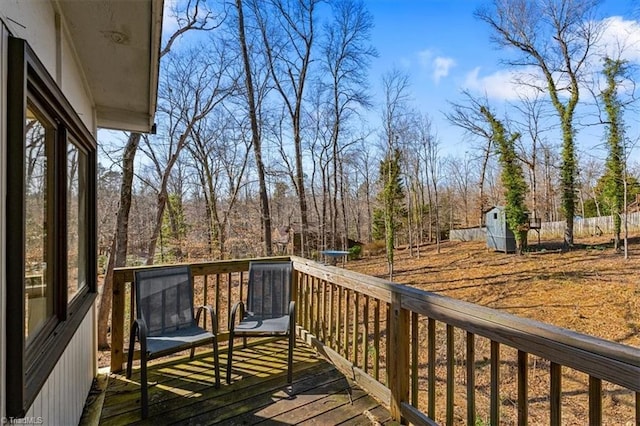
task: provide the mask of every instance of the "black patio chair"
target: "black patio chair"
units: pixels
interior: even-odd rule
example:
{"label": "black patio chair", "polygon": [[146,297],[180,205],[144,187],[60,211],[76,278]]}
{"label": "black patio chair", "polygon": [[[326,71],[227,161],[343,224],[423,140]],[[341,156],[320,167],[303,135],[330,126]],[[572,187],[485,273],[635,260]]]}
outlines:
{"label": "black patio chair", "polygon": [[[288,350],[288,363],[287,382],[292,383],[293,349],[295,345],[295,302],[291,300],[292,296],[292,262],[250,262],[246,307],[242,300],[234,305],[230,314],[228,356],[226,380],[230,384],[234,337],[242,336],[244,345],[246,348],[246,337],[277,336],[289,339]],[[240,319],[236,325],[236,316]]]}
{"label": "black patio chair", "polygon": [[[217,323],[214,310],[208,306],[199,307],[194,317],[193,284],[190,266],[171,266],[136,271],[134,275],[136,310],[136,318],[131,327],[126,377],[131,377],[135,340],[137,335],[140,345],[141,379],[141,405],[143,418],[148,417],[147,361],[191,348],[190,358],[193,359],[195,347],[211,343],[213,347],[213,359],[215,372],[216,388],[220,387],[220,373],[218,356]],[[212,326],[211,332],[197,326],[203,309],[209,313]]]}

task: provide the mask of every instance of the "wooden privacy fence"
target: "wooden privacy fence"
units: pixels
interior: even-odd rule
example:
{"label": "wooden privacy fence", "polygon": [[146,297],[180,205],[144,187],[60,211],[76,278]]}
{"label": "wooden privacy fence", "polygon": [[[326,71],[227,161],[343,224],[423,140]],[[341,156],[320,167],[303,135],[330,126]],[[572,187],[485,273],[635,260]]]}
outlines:
{"label": "wooden privacy fence", "polygon": [[[474,425],[479,421],[495,425],[505,422],[518,424],[547,423],[554,425],[585,422],[587,417],[589,424],[618,423],[638,424],[640,420],[640,349],[589,336],[376,278],[292,256],[299,337],[316,349],[369,393],[389,406],[395,418],[418,424],[463,423]],[[218,313],[220,333],[226,334],[229,306],[247,292],[243,291],[249,260],[192,264],[197,300],[213,305]],[[129,318],[125,319],[125,311],[133,312],[133,305],[128,295],[134,268],[120,268],[114,272],[111,369],[118,372],[122,368]]]}

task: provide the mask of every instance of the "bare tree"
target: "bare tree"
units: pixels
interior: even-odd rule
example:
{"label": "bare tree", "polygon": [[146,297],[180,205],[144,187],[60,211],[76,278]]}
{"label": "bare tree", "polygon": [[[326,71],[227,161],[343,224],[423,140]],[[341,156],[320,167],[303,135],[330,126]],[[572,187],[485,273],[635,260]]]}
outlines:
{"label": "bare tree", "polygon": [[269,257],[272,253],[271,230],[271,218],[269,202],[265,176],[265,167],[262,155],[262,145],[261,134],[258,119],[258,100],[256,99],[252,68],[246,36],[244,13],[242,0],[236,0],[236,7],[238,15],[238,38],[242,55],[242,59],[244,74],[244,84],[251,128],[252,143],[258,177],[262,227],[264,243],[264,252]]}
{"label": "bare tree", "polygon": [[484,222],[483,214],[487,207],[487,196],[485,191],[486,187],[487,170],[493,152],[492,143],[492,133],[490,127],[480,112],[481,108],[489,106],[486,98],[480,98],[474,97],[469,91],[464,91],[463,94],[466,99],[466,103],[451,103],[452,111],[444,115],[450,123],[463,129],[467,134],[476,138],[479,142],[479,146],[477,146],[478,156],[481,165],[478,185],[479,187],[478,218],[478,225],[482,226]]}
{"label": "bare tree", "polygon": [[471,160],[468,154],[466,151],[462,157],[449,157],[445,162],[450,182],[455,189],[461,201],[463,216],[463,223],[465,227],[469,227],[470,223],[469,212],[470,212],[469,201],[471,197],[472,175],[473,162]]}
{"label": "bare tree", "polygon": [[476,10],[476,17],[489,25],[494,33],[492,40],[500,46],[516,48],[521,54],[520,58],[508,61],[509,65],[520,67],[534,67],[541,75],[522,79],[520,83],[528,85],[548,94],[560,120],[563,141],[561,174],[563,211],[566,219],[564,238],[565,245],[569,247],[573,245],[573,223],[575,212],[575,194],[577,167],[575,148],[575,110],[580,97],[580,87],[591,51],[600,34],[600,26],[594,16],[598,0],[493,0],[493,7]]}
{"label": "bare tree", "polygon": [[194,142],[187,146],[193,160],[192,165],[199,177],[204,195],[206,207],[210,245],[217,244],[221,260],[225,258],[225,243],[227,236],[226,232],[230,217],[242,188],[249,157],[251,140],[241,123],[237,123],[232,113],[226,111],[199,123],[192,132]]}
{"label": "bare tree", "polygon": [[[343,186],[339,184],[339,167],[341,152],[344,147],[344,141],[341,147],[341,138],[346,121],[351,117],[357,107],[370,107],[370,100],[366,90],[368,86],[367,73],[371,59],[378,54],[369,43],[374,20],[361,0],[340,0],[332,3],[333,20],[325,26],[326,39],[321,47],[321,61],[323,70],[327,73],[328,77],[325,83],[329,95],[330,123],[331,127],[330,142],[332,148],[333,186],[331,201],[331,246],[337,248],[338,200],[338,194]],[[347,229],[345,208],[342,208],[345,233]]]}
{"label": "bare tree", "polygon": [[439,151],[439,143],[436,136],[433,131],[431,121],[429,117],[426,115],[421,118],[419,126],[419,139],[421,147],[419,154],[420,158],[425,164],[426,181],[428,188],[429,202],[430,222],[435,223],[435,230],[436,252],[440,253],[441,226],[440,209],[439,186],[442,164]]}
{"label": "bare tree", "polygon": [[516,140],[517,149],[519,158],[527,168],[527,172],[531,197],[531,208],[534,218],[540,218],[539,206],[538,175],[539,175],[537,167],[540,162],[539,156],[540,144],[544,140],[544,136],[551,128],[545,124],[546,112],[541,98],[537,94],[533,96],[522,96],[519,104],[513,105],[520,114],[521,119],[514,121],[514,125],[519,131],[521,137]]}
{"label": "bare tree", "polygon": [[236,88],[237,78],[234,74],[229,75],[228,52],[223,42],[211,56],[208,61],[203,60],[202,48],[189,50],[183,55],[171,54],[167,62],[160,94],[159,110],[165,115],[167,125],[164,151],[159,149],[155,141],[151,142],[150,138],[144,138],[145,146],[144,152],[151,161],[158,181],[155,188],[157,196],[154,227],[150,240],[146,265],[153,265],[155,252],[162,225],[164,213],[168,198],[167,185],[174,166],[188,140],[192,138],[195,127],[202,120]]}
{"label": "bare tree", "polygon": [[268,66],[275,88],[282,100],[290,121],[294,147],[295,178],[293,183],[299,199],[301,227],[301,256],[307,252],[308,226],[308,216],[304,177],[301,132],[302,107],[312,56],[312,48],[314,44],[316,12],[316,7],[321,0],[268,0],[269,9],[264,3],[252,0],[252,9],[256,17]]}

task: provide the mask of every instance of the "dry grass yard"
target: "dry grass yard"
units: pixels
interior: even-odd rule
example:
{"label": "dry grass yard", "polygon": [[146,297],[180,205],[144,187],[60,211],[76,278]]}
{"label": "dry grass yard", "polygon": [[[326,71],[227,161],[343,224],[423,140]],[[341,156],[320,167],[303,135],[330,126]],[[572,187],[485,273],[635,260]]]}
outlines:
{"label": "dry grass yard", "polygon": [[[422,246],[419,258],[415,250],[412,257],[406,248],[395,252],[395,268],[394,281],[484,306],[501,310],[520,316],[545,322],[576,331],[629,345],[640,347],[640,236],[631,239],[629,259],[625,260],[622,255],[614,252],[607,239],[578,240],[577,249],[567,252],[561,252],[558,242],[549,241],[531,245],[532,252],[520,256],[486,250],[484,242],[464,242],[446,241],[441,244],[441,253],[436,253],[434,245]],[[385,254],[347,263],[347,268],[366,274],[387,278]]]}

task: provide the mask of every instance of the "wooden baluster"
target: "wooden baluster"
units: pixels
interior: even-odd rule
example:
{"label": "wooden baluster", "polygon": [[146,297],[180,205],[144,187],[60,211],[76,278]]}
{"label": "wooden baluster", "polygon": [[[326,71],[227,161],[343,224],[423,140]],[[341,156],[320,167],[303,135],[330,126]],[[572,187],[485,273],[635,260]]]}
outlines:
{"label": "wooden baluster", "polygon": [[302,284],[304,300],[303,305],[303,311],[304,315],[303,320],[303,327],[306,331],[310,331],[309,328],[309,292],[308,283],[309,277],[306,273],[303,277]]}
{"label": "wooden baluster", "polygon": [[[203,306],[208,306],[208,277],[206,274],[203,278]],[[207,327],[207,317],[208,316],[204,315],[203,322],[203,328],[206,329]]]}
{"label": "wooden baluster", "polygon": [[592,376],[589,376],[589,426],[600,426],[602,423],[602,380]]}
{"label": "wooden baluster", "polygon": [[364,316],[363,355],[363,367],[366,374],[369,370],[369,332],[370,310],[370,297],[366,294],[364,304]]}
{"label": "wooden baluster", "polygon": [[455,379],[454,372],[455,374],[455,358],[454,335],[454,326],[447,324],[446,327],[446,354],[447,359],[446,388],[446,421],[447,425],[452,425],[454,421],[453,415],[454,401]]}
{"label": "wooden baluster", "polygon": [[353,308],[352,323],[353,321],[352,330],[352,355],[353,359],[352,361],[354,366],[358,367],[358,354],[359,350],[358,346],[359,328],[359,316],[358,318],[359,310],[359,292],[354,292],[353,304]]}
{"label": "wooden baluster", "polygon": [[561,424],[561,365],[552,362],[550,366],[550,424],[553,426],[560,426]]}
{"label": "wooden baluster", "polygon": [[419,388],[418,377],[419,371],[419,361],[418,357],[419,353],[418,349],[419,345],[418,334],[419,322],[418,314],[412,311],[411,316],[411,404],[418,409],[418,394]]}
{"label": "wooden baluster", "polygon": [[317,332],[317,314],[316,316],[318,306],[317,301],[317,277],[311,277],[310,288],[310,326],[309,331],[317,337],[318,333]]}
{"label": "wooden baluster", "polygon": [[526,426],[528,423],[528,353],[519,350],[518,353],[518,426]]}
{"label": "wooden baluster", "polygon": [[391,312],[391,307],[389,303],[385,303],[386,310],[385,314],[386,324],[385,342],[387,350],[387,355],[386,362],[385,366],[387,375],[387,387],[390,387],[390,383],[389,376],[390,371],[389,366],[390,360],[388,356],[389,348],[391,348],[391,337],[390,326],[391,322],[390,318]]}
{"label": "wooden baluster", "polygon": [[500,396],[499,392],[500,370],[500,343],[491,340],[491,357],[490,364],[491,362],[490,402],[490,421],[492,425],[499,425],[499,420]]}
{"label": "wooden baluster", "polygon": [[343,311],[344,316],[343,321],[343,344],[342,344],[344,351],[343,355],[348,361],[349,357],[349,340],[348,342],[349,334],[349,318],[350,296],[350,290],[345,289],[345,294],[344,313]]}
{"label": "wooden baluster", "polygon": [[320,291],[321,285],[321,281],[319,278],[315,278],[315,298],[316,302],[315,313],[315,335],[319,338],[321,331],[321,289]]}
{"label": "wooden baluster", "polygon": [[313,319],[313,290],[312,292],[313,277],[306,275],[305,278],[306,278],[305,283],[307,299],[306,303],[307,305],[306,313],[307,313],[306,325],[306,329],[311,333],[313,333],[312,325]]}
{"label": "wooden baluster", "polygon": [[328,343],[329,347],[335,348],[336,346],[334,328],[333,329],[334,319],[334,304],[336,303],[335,296],[335,284],[329,282],[329,305],[328,326],[328,330],[329,334],[328,339]]}
{"label": "wooden baluster", "polygon": [[434,319],[430,318],[428,320],[428,416],[435,420],[436,406],[436,323]]}
{"label": "wooden baluster", "polygon": [[374,378],[379,381],[380,365],[380,307],[380,300],[375,298],[374,303],[374,357],[373,362],[374,374]]}
{"label": "wooden baluster", "polygon": [[[215,310],[217,318],[218,324],[217,323],[218,329],[219,331],[220,329],[220,298],[221,300],[220,293],[220,278],[219,274],[216,274],[215,285]],[[229,328],[228,323],[230,314],[228,311],[226,317],[227,327],[227,331]]]}
{"label": "wooden baluster", "polygon": [[327,336],[326,321],[327,309],[326,302],[327,304],[326,295],[326,289],[327,283],[325,280],[321,280],[321,306],[322,310],[321,315],[321,337],[319,336],[323,343],[327,341]]}
{"label": "wooden baluster", "polygon": [[336,323],[335,334],[336,346],[335,348],[336,352],[341,353],[341,340],[340,336],[342,312],[343,294],[346,290],[339,286],[338,287],[338,291],[337,295],[338,299],[336,317]]}
{"label": "wooden baluster", "polygon": [[227,317],[229,318],[231,313],[232,305],[231,276],[230,272],[227,276]]}
{"label": "wooden baluster", "polygon": [[243,289],[243,273],[241,270],[239,280],[239,288],[240,286],[239,293],[239,300],[244,300]]}
{"label": "wooden baluster", "polygon": [[467,425],[476,425],[475,389],[475,334],[468,332],[466,334],[466,364],[467,386],[466,392],[467,398]]}

